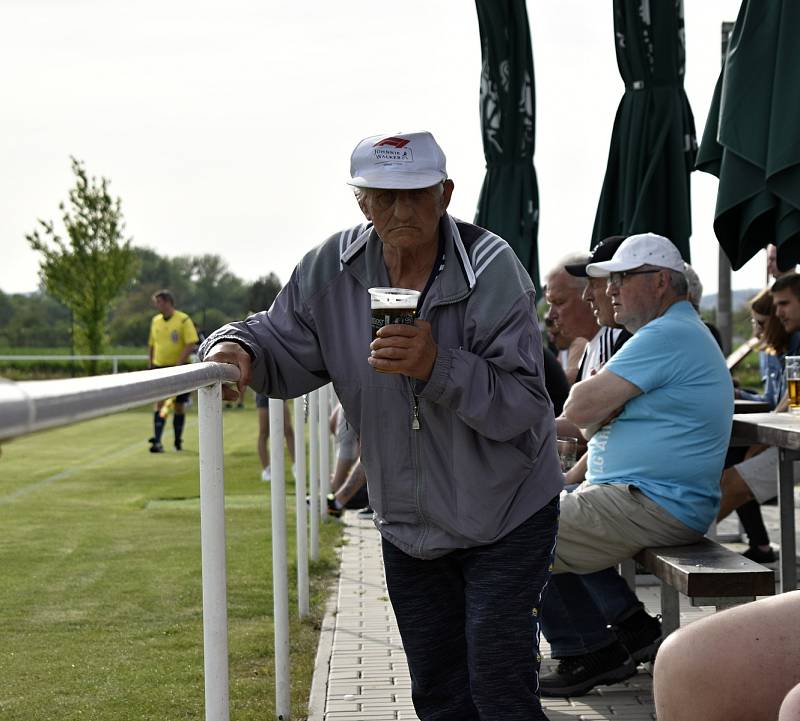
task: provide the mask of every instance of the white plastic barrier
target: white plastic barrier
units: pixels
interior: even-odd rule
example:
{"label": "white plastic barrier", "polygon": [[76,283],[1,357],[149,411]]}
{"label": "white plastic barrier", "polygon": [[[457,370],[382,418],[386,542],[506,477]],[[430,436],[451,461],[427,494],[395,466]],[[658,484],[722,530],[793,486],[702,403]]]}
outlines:
{"label": "white plastic barrier", "polygon": [[[75,379],[19,382],[0,380],[0,441],[109,414],[197,389],[198,394],[200,503],[203,604],[205,704],[207,721],[229,721],[229,694],[222,415],[222,383],[238,381],[238,370],[229,364],[199,363],[178,367]],[[276,682],[276,707],[279,721],[290,721],[288,584],[285,503],[285,485],[274,481],[271,488]],[[304,399],[294,399],[295,430],[298,578],[299,614],[304,617],[309,611],[308,559],[305,490],[306,467]],[[327,388],[309,395],[311,509],[315,508],[320,489],[320,462],[322,448],[328,449],[327,414],[324,425],[319,423],[319,395],[328,398]],[[273,479],[284,478],[283,429],[283,402],[270,400],[271,450]],[[312,557],[318,558],[319,514],[310,512]],[[325,437],[319,443],[318,432]]]}
{"label": "white plastic barrier", "polygon": [[146,362],[150,359],[147,355],[128,355],[124,354],[102,355],[0,355],[0,361],[23,361],[54,362],[91,360],[106,361],[110,360],[112,364],[112,374],[118,373],[118,362],[121,360],[130,360]]}
{"label": "white plastic barrier", "polygon": [[308,425],[310,430],[309,441],[309,494],[310,502],[309,506],[310,514],[310,555],[312,560],[317,561],[319,557],[319,532],[320,514],[315,512],[315,499],[320,498],[319,453],[319,435],[313,431],[318,428],[319,407],[318,398],[319,390],[308,394],[308,402],[309,410]]}

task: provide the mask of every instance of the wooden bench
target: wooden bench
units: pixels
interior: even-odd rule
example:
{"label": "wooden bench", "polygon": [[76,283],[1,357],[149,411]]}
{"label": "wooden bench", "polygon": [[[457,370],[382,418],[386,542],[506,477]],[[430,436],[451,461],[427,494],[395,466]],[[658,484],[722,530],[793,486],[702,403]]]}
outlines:
{"label": "wooden bench", "polygon": [[774,595],[775,589],[775,580],[773,571],[730,550],[710,539],[705,538],[699,543],[682,546],[645,548],[632,559],[622,564],[622,574],[633,588],[635,584],[635,561],[661,581],[661,602],[662,626],[665,635],[680,627],[679,594],[687,596],[693,606],[714,606],[718,609],[752,601],[758,596]]}

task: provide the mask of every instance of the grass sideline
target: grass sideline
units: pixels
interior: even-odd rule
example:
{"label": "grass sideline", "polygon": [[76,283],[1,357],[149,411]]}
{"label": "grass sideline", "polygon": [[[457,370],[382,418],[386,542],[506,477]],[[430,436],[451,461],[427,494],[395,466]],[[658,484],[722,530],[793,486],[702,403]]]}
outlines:
{"label": "grass sideline", "polygon": [[[88,720],[95,721],[204,719],[202,616],[196,415],[188,415],[183,453],[171,452],[171,422],[165,433],[167,453],[154,455],[147,452],[153,411],[144,408],[25,437],[3,445],[0,460],[0,610],[0,717],[3,721]],[[262,483],[254,447],[257,424],[254,410],[230,410],[224,416],[231,718],[240,721],[275,719],[269,485]],[[294,483],[287,483],[287,520],[289,555],[291,677],[292,719],[305,719],[319,629],[328,588],[337,569],[335,549],[341,538],[340,524],[321,523],[320,561],[312,565],[312,618],[301,623],[297,617],[295,545]]]}

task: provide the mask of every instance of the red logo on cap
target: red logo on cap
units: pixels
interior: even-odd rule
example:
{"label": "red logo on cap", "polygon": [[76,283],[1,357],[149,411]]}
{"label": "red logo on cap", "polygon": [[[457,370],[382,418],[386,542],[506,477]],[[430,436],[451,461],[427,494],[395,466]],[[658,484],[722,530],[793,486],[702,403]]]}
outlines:
{"label": "red logo on cap", "polygon": [[386,146],[386,145],[395,147],[396,148],[401,148],[408,144],[410,140],[396,137],[389,137],[375,144],[373,147]]}

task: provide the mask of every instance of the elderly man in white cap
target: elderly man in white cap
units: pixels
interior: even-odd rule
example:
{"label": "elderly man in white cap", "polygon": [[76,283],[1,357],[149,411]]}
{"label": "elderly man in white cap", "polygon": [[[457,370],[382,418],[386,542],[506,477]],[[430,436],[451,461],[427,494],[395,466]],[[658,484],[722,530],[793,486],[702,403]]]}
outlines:
{"label": "elderly man in white cap", "polygon": [[[587,265],[589,277],[607,277],[607,293],[612,299],[615,321],[634,334],[598,373],[574,385],[565,406],[565,416],[590,434],[586,479],[573,493],[563,494],[554,573],[543,610],[543,629],[559,667],[541,676],[541,695],[564,696],[581,695],[596,685],[617,682],[636,673],[635,662],[651,658],[657,647],[658,627],[616,572],[607,569],[604,587],[608,595],[616,576],[616,598],[597,599],[581,576],[612,567],[645,547],[691,543],[701,539],[716,515],[720,497],[719,478],[729,440],[733,409],[732,385],[721,351],[686,298],[684,263],[677,248],[665,237],[648,233],[628,237],[609,260]],[[615,606],[615,618],[609,620],[606,609]]]}
{"label": "elderly man in white cap", "polygon": [[[506,242],[488,231],[453,218],[446,212],[454,187],[446,172],[445,156],[429,132],[372,136],[360,142],[352,154],[350,181],[367,222],[332,236],[303,258],[270,310],[217,330],[200,349],[205,359],[237,364],[242,382],[272,397],[292,398],[332,381],[347,418],[358,432],[376,525],[382,536],[387,585],[410,667],[414,705],[420,720],[515,721],[545,719],[537,694],[539,610],[552,559],[562,479],[556,449],[553,411],[544,383],[542,347],[531,280]],[[373,339],[368,288],[405,288],[419,293],[415,316],[380,327]]]}

